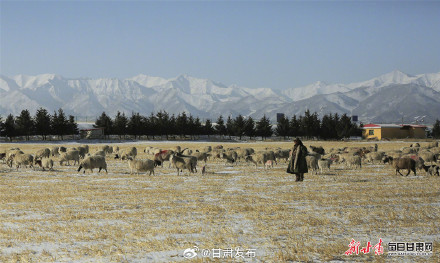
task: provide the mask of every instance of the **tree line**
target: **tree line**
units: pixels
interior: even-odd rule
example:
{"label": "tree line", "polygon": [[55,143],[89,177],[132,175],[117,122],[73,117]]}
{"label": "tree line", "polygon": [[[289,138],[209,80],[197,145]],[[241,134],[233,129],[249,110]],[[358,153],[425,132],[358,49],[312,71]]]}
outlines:
{"label": "tree line", "polygon": [[352,122],[350,117],[345,114],[341,116],[334,114],[325,115],[320,120],[317,113],[311,113],[308,109],[304,114],[299,116],[293,115],[290,119],[284,116],[278,120],[275,128],[270,122],[269,118],[265,116],[256,121],[251,117],[246,117],[239,115],[234,118],[228,116],[226,120],[221,114],[214,123],[208,118],[203,125],[198,117],[194,117],[190,114],[188,115],[184,112],[177,115],[170,115],[165,111],[160,111],[155,114],[153,112],[148,116],[143,116],[138,113],[133,114],[129,118],[123,113],[118,112],[113,119],[104,112],[98,118],[95,123],[95,127],[103,127],[105,136],[117,135],[121,138],[126,135],[137,137],[142,135],[147,137],[164,136],[168,139],[170,135],[189,136],[194,137],[200,135],[237,136],[240,140],[244,135],[250,138],[257,137],[261,137],[265,139],[273,135],[280,136],[286,139],[288,137],[303,137],[310,138],[314,137],[324,139],[337,139],[346,138],[352,136],[361,136],[361,130],[356,124]]}
{"label": "tree line", "polygon": [[62,139],[66,135],[73,135],[79,133],[78,126],[73,116],[71,115],[67,116],[61,108],[53,113],[52,116],[45,108],[39,108],[33,117],[28,110],[22,110],[19,116],[14,117],[11,113],[8,115],[5,120],[0,116],[0,135],[7,137],[12,141],[12,137],[23,136],[27,140],[36,135],[41,136],[43,140],[46,140],[48,135],[55,135]]}
{"label": "tree line", "polygon": [[160,111],[155,114],[152,113],[148,116],[144,116],[134,112],[129,118],[124,113],[118,112],[113,119],[104,112],[96,119],[95,126],[104,128],[104,132],[105,136],[118,135],[121,139],[127,135],[134,136],[136,138],[140,136],[145,136],[155,138],[155,136],[165,136],[167,140],[171,136],[179,136],[182,138],[186,136],[193,138],[201,135],[238,136],[240,137],[245,136],[253,137],[258,136],[265,138],[272,136],[273,132],[269,118],[263,116],[259,121],[255,121],[252,117],[244,118],[241,114],[233,119],[230,115],[225,121],[222,115],[218,117],[215,124],[208,118],[203,125],[199,117],[195,117],[184,112],[172,116],[165,111]]}
{"label": "tree line", "polygon": [[[200,135],[229,137],[236,136],[240,139],[244,136],[251,138],[258,137],[265,139],[274,135],[285,138],[294,137],[317,138],[327,140],[347,138],[351,136],[362,136],[361,127],[351,121],[350,117],[346,114],[341,115],[335,114],[327,114],[320,118],[316,112],[312,113],[307,109],[303,115],[288,117],[284,115],[278,119],[276,125],[272,125],[268,117],[264,116],[257,120],[239,115],[234,118],[229,115],[226,119],[221,115],[213,122],[209,118],[203,123],[199,118],[183,112],[176,115],[161,111],[145,116],[138,113],[132,113],[130,117],[119,111],[113,119],[104,112],[96,119],[94,126],[104,128],[104,136],[116,135],[121,139],[128,135],[136,137],[145,136],[155,138],[156,136],[165,137],[175,136],[195,138]],[[0,135],[11,139],[17,136],[24,136],[28,141],[31,136],[37,135],[46,140],[48,135],[55,135],[62,139],[66,135],[79,134],[78,126],[73,115],[66,116],[61,108],[50,115],[45,108],[39,108],[33,117],[28,110],[22,110],[19,116],[8,115],[4,121],[0,115]],[[432,136],[440,139],[440,122],[437,120],[432,131]]]}

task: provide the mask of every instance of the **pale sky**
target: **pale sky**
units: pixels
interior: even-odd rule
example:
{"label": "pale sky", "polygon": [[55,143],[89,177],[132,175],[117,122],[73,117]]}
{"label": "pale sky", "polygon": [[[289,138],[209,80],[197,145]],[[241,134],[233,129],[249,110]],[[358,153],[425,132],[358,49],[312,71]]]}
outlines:
{"label": "pale sky", "polygon": [[70,78],[86,77],[95,78],[109,77],[128,78],[141,74],[170,78],[183,74],[214,80],[228,85],[235,84],[252,88],[263,87],[282,89],[305,86],[316,81],[324,81],[330,83],[349,83],[367,80],[397,69],[409,74],[440,72],[440,1],[434,1],[214,1],[16,1],[0,0],[0,74],[11,76],[19,74],[33,75],[51,73]]}

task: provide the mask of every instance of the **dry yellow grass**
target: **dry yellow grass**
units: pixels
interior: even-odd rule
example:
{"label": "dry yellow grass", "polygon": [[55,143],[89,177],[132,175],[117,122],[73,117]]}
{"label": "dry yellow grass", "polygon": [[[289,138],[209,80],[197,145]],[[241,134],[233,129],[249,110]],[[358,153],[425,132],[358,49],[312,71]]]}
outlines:
{"label": "dry yellow grass", "polygon": [[[0,262],[170,262],[186,260],[182,256],[183,250],[196,246],[201,249],[229,248],[256,249],[256,262],[328,262],[332,261],[415,262],[438,262],[440,257],[440,178],[425,176],[396,176],[388,166],[367,164],[360,170],[348,170],[338,165],[333,166],[328,173],[315,175],[305,174],[305,182],[295,182],[294,176],[285,173],[286,163],[280,162],[272,169],[254,168],[252,164],[240,163],[232,167],[225,166],[224,161],[208,162],[206,175],[177,176],[175,169],[168,168],[168,163],[156,169],[156,176],[130,175],[127,164],[108,156],[108,173],[76,173],[77,166],[55,166],[55,171],[45,171],[22,168],[17,171],[0,163]],[[366,255],[344,255],[352,238],[360,242],[362,248],[369,241],[374,245],[382,238],[384,247],[390,241],[433,242],[433,254],[429,256],[387,256],[387,247],[384,255],[376,256],[373,251]],[[226,147],[252,147],[258,150],[277,147],[290,148],[290,143],[261,142],[244,144],[221,143]],[[349,146],[370,146],[375,143],[323,142],[304,142],[308,145],[322,145],[326,148]],[[194,149],[219,143],[155,143],[151,146],[167,149],[177,145]],[[2,144],[0,148],[20,147],[25,153],[34,153],[39,149],[52,145],[36,144]],[[408,146],[407,142],[388,142],[379,144],[379,150],[390,150]],[[136,145],[141,158],[149,157],[141,151],[150,144],[121,144],[121,149]],[[192,262],[217,261],[212,258],[197,257]],[[100,145],[90,144],[92,153]]]}

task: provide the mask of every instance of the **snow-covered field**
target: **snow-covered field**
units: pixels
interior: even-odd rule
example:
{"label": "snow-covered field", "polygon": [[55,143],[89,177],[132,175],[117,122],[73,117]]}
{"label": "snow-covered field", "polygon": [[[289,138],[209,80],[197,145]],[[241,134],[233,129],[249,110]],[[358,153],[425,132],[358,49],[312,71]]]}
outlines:
{"label": "snow-covered field", "polygon": [[[438,262],[440,257],[440,177],[430,177],[419,171],[420,176],[397,177],[391,167],[380,164],[365,164],[361,170],[350,170],[341,165],[334,165],[329,172],[317,175],[305,174],[305,182],[295,182],[295,178],[285,172],[287,165],[284,161],[267,170],[243,162],[229,167],[222,161],[208,161],[205,175],[195,174],[180,176],[166,162],[163,168],[157,167],[155,176],[129,174],[127,163],[108,156],[108,173],[77,173],[77,166],[55,166],[55,172],[21,168],[17,171],[0,162],[0,262],[200,262],[204,261],[287,262],[359,262],[363,261],[392,262]],[[433,242],[433,253],[429,256],[388,256],[388,242]],[[244,144],[222,143],[226,147],[252,147],[257,150],[276,147],[291,148],[291,143],[260,142]],[[359,250],[371,241],[371,252],[346,256],[352,238],[361,243]],[[28,154],[50,145],[28,143],[24,144],[1,144],[0,148],[19,147]],[[152,145],[166,149],[179,145],[194,149],[206,147],[207,143],[165,142]],[[349,146],[371,146],[365,143],[305,142],[306,145],[322,145],[326,148]],[[122,148],[137,145],[140,159],[150,157],[141,151],[149,144],[144,143],[118,144]],[[379,144],[379,150],[397,149],[409,143],[403,142]],[[375,256],[374,249],[381,238],[385,254]],[[184,251],[198,254],[192,259],[184,258]],[[90,144],[92,153],[98,148],[99,144]]]}

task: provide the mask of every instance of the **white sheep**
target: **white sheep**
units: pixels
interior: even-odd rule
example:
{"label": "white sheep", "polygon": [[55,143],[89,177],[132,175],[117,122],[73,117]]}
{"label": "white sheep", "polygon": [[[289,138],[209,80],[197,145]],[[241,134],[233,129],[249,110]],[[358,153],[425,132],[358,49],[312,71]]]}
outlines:
{"label": "white sheep", "polygon": [[321,173],[325,172],[323,171],[326,170],[330,170],[330,168],[332,161],[331,159],[319,159],[318,162],[318,168],[319,168]]}
{"label": "white sheep", "polygon": [[74,165],[78,163],[79,163],[79,159],[80,159],[79,155],[79,151],[77,150],[70,150],[66,152],[61,154],[59,159],[60,165],[63,165],[63,162],[67,162],[67,165],[70,165],[70,162],[68,162],[72,160],[74,161]]}
{"label": "white sheep", "polygon": [[135,159],[137,155],[137,151],[136,147],[133,147],[129,148],[121,151],[123,152],[116,154],[115,155],[115,159],[121,158],[121,160],[124,160],[130,157],[134,159]]}
{"label": "white sheep", "polygon": [[180,170],[187,169],[190,173],[193,172],[193,166],[192,162],[190,158],[180,157],[182,156],[177,156],[176,154],[172,154],[170,157],[170,161],[177,170],[177,175],[180,175]]}
{"label": "white sheep", "polygon": [[35,159],[35,165],[38,165],[43,168],[44,171],[46,167],[47,168],[50,170],[53,170],[53,167],[54,163],[52,159],[50,158],[43,158],[41,159]]}
{"label": "white sheep", "polygon": [[35,168],[33,166],[34,157],[32,155],[28,154],[18,154],[14,155],[11,155],[8,160],[8,163],[10,167],[12,167],[13,162],[16,166],[17,171],[19,167],[23,165],[26,167],[29,165],[31,168]]}
{"label": "white sheep", "polygon": [[357,169],[358,166],[360,170],[362,167],[361,161],[361,157],[359,156],[351,156],[347,158],[346,161],[347,166],[351,168]]}
{"label": "white sheep", "polygon": [[52,147],[51,150],[51,156],[54,156],[52,157],[57,156],[59,155],[59,148],[61,147]]}
{"label": "white sheep", "polygon": [[10,149],[6,152],[6,159],[10,159],[11,156],[19,154],[23,154],[25,153],[18,148],[12,148]]}
{"label": "white sheep", "polygon": [[253,155],[250,155],[245,158],[245,159],[247,162],[251,162],[255,164],[255,168],[257,168],[257,164],[260,163],[266,167],[265,165],[269,160],[272,161],[272,165],[273,167],[273,162],[275,162],[275,156],[273,152],[271,151],[268,151],[264,152],[258,152]]}
{"label": "white sheep", "polygon": [[86,152],[85,151],[86,154],[89,153],[89,145],[81,145],[81,147],[85,148]]}
{"label": "white sheep", "polygon": [[195,157],[196,157],[198,161],[204,161],[205,165],[210,154],[206,152],[196,152],[191,155]]}
{"label": "white sheep", "polygon": [[98,150],[102,150],[103,151],[107,154],[111,154],[113,150],[109,145],[102,145],[104,146],[100,146],[98,149]]}
{"label": "white sheep", "polygon": [[422,151],[424,152],[419,152],[418,157],[419,157],[425,161],[423,162],[431,162],[435,163],[437,160],[437,158],[435,154],[431,152],[427,151]]}
{"label": "white sheep", "polygon": [[88,152],[87,148],[82,146],[80,146],[76,148],[79,152],[79,155],[82,160],[86,155]]}
{"label": "white sheep", "polygon": [[310,170],[312,174],[316,174],[319,168],[318,163],[318,158],[314,155],[307,155],[306,158],[306,162],[309,170]]}
{"label": "white sheep", "polygon": [[84,174],[86,170],[89,169],[93,172],[93,169],[97,168],[99,169],[98,173],[99,172],[103,169],[108,173],[107,169],[107,165],[105,159],[105,157],[99,156],[89,156],[80,162],[80,165],[78,169],[78,171],[79,173],[81,169],[84,169]]}
{"label": "white sheep", "polygon": [[35,159],[49,158],[50,154],[50,150],[49,148],[46,148],[38,150],[35,154]]}
{"label": "white sheep", "polygon": [[150,173],[149,175],[153,174],[154,176],[154,172],[155,164],[153,160],[148,160],[150,159],[144,160],[133,159],[130,157],[128,157],[128,163],[130,171],[130,174],[132,174],[134,170],[137,173],[135,174],[139,174],[139,172],[145,172],[149,171]]}
{"label": "white sheep", "polygon": [[365,156],[366,161],[370,163],[381,162],[386,153],[383,152],[369,152],[371,153],[367,153]]}
{"label": "white sheep", "polygon": [[232,164],[236,162],[238,156],[236,151],[226,151],[228,152],[224,152],[220,153],[220,158],[226,160],[226,161],[225,165],[229,163]]}

